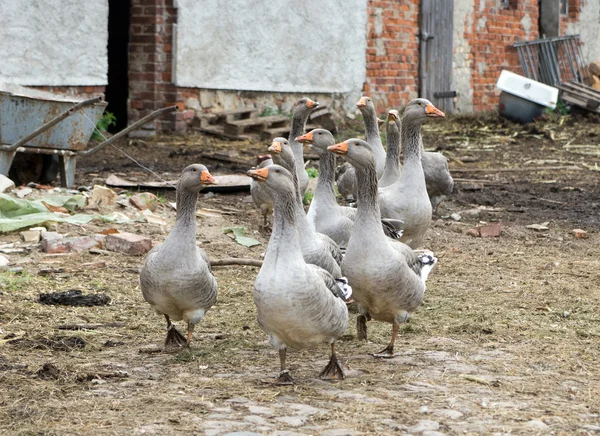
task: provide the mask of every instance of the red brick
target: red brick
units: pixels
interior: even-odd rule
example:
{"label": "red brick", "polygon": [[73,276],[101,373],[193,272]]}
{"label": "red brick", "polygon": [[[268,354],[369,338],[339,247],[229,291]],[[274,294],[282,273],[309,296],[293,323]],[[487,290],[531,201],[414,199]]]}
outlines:
{"label": "red brick", "polygon": [[125,232],[114,234],[106,235],[105,246],[107,250],[120,252],[131,255],[141,255],[147,253],[152,247],[152,240],[147,237]]}

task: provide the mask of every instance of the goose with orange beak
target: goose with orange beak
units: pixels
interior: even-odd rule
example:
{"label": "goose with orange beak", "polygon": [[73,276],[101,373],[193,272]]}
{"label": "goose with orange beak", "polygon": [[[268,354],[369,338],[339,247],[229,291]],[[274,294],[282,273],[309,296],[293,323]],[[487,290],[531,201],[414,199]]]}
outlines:
{"label": "goose with orange beak", "polygon": [[432,208],[427,190],[422,161],[422,146],[421,127],[426,120],[440,120],[446,115],[426,99],[419,98],[411,101],[405,109],[402,116],[401,139],[402,154],[404,160],[402,170],[398,181],[380,189],[379,201],[381,216],[385,218],[395,219],[403,222],[403,234],[401,240],[413,248],[419,247],[431,222]]}
{"label": "goose with orange beak", "polygon": [[303,197],[308,187],[309,179],[308,174],[304,166],[304,156],[302,144],[295,141],[295,138],[305,133],[305,126],[309,116],[319,105],[319,103],[308,98],[302,98],[292,107],[292,121],[291,128],[288,140],[294,154],[297,175],[299,183],[300,191]]}
{"label": "goose with orange beak", "polygon": [[348,313],[345,300],[352,294],[346,282],[338,284],[332,275],[320,267],[305,262],[300,246],[300,239],[296,226],[295,206],[297,194],[292,174],[282,166],[272,165],[265,168],[248,171],[248,175],[258,182],[263,183],[273,199],[274,209],[273,230],[266,251],[263,263],[254,283],[254,300],[257,310],[257,320],[262,329],[268,334],[271,345],[279,350],[280,366],[280,376],[275,380],[275,384],[292,384],[293,380],[287,367],[286,359],[288,348],[298,349],[313,348],[324,342],[331,344],[331,359],[320,375],[323,379],[344,379],[344,372],[335,350],[335,341],[346,331],[348,320]]}
{"label": "goose with orange beak", "polygon": [[[204,165],[194,164],[185,168],[177,185],[176,198],[177,215],[175,224],[165,241],[152,249],[146,258],[140,273],[140,284],[143,296],[153,309],[165,317],[167,324],[167,334],[164,346],[190,346],[195,325],[201,321],[209,309],[215,304],[217,296],[217,282],[211,271],[210,262],[205,252],[196,245],[196,205],[200,191],[204,186],[217,184],[215,180]],[[171,321],[184,320],[187,324],[187,338],[180,334]]]}
{"label": "goose with orange beak", "polygon": [[392,338],[388,346],[374,356],[385,358],[394,357],[394,345],[399,329],[399,325],[407,320],[409,315],[417,309],[423,299],[426,279],[437,260],[430,251],[419,254],[403,243],[386,237],[379,222],[381,218],[377,185],[376,165],[370,145],[362,140],[354,138],[328,147],[329,151],[346,157],[356,170],[358,188],[357,215],[342,264],[342,270],[353,289],[353,295],[358,304],[357,331],[359,339],[367,339],[367,320],[373,319],[393,324]]}
{"label": "goose with orange beak", "polygon": [[341,271],[340,266],[342,259],[342,253],[340,248],[332,238],[315,230],[310,224],[306,215],[298,185],[298,178],[294,172],[295,166],[295,161],[293,153],[287,140],[283,138],[275,138],[269,149],[273,156],[273,161],[277,164],[288,170],[292,175],[294,184],[296,191],[296,201],[294,205],[294,209],[296,218],[296,227],[299,234],[301,250],[306,263],[313,264],[319,266],[327,271],[337,278],[341,276]]}

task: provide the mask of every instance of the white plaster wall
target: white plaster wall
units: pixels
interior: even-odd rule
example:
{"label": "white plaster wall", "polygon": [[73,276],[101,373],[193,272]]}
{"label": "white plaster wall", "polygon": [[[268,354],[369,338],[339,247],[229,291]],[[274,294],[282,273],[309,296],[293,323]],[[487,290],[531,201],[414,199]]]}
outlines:
{"label": "white plaster wall", "polygon": [[22,85],[55,86],[98,86],[107,84],[108,0],[0,0],[0,81]]}
{"label": "white plaster wall", "polygon": [[267,2],[259,0],[200,1],[194,0],[177,0],[178,14],[175,49],[175,81],[178,86],[220,89],[283,92],[360,92],[366,75],[366,46],[367,0],[282,0]]}
{"label": "white plaster wall", "polygon": [[455,108],[457,113],[473,113],[473,102],[472,104],[473,91],[471,85],[471,77],[472,59],[471,48],[468,41],[465,37],[465,26],[471,30],[473,26],[474,0],[454,0],[453,20],[454,18],[453,37],[453,89],[457,91],[457,96],[455,100]]}
{"label": "white plaster wall", "polygon": [[583,44],[582,48],[585,61],[590,62],[600,61],[600,0],[588,0],[582,3],[582,8],[579,15],[580,20],[576,23],[568,23],[566,31],[566,35],[579,34]]}

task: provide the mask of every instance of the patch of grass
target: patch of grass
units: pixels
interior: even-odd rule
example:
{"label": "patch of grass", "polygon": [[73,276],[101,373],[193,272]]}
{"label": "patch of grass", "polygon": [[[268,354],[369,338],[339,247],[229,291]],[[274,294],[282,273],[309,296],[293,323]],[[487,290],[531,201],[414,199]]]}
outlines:
{"label": "patch of grass", "polygon": [[98,122],[95,129],[92,134],[91,139],[100,141],[104,141],[103,133],[107,131],[109,127],[116,125],[116,117],[112,112],[106,111],[103,116]]}
{"label": "patch of grass", "polygon": [[311,190],[307,190],[307,191],[304,195],[303,200],[303,204],[308,205],[311,203],[314,196],[314,194]]}
{"label": "patch of grass", "polygon": [[2,271],[0,274],[0,288],[9,291],[18,291],[22,289],[30,280],[31,276],[26,273],[15,273],[8,271]]}
{"label": "patch of grass", "polygon": [[310,179],[311,178],[317,178],[319,174],[319,172],[317,168],[315,168],[309,167],[311,168],[307,168],[307,173]]}

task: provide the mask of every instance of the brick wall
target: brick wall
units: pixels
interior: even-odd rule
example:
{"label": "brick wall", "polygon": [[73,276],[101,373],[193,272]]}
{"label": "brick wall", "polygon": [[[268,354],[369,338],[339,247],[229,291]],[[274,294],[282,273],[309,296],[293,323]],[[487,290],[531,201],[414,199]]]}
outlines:
{"label": "brick wall", "polygon": [[476,112],[495,109],[498,102],[498,96],[495,86],[498,77],[504,68],[518,72],[520,68],[516,50],[509,46],[519,40],[532,40],[538,38],[538,23],[539,17],[538,0],[512,0],[508,9],[502,8],[498,0],[474,0],[473,19],[470,26],[465,26],[465,39],[469,42],[471,53],[471,80],[473,111]]}
{"label": "brick wall", "polygon": [[364,94],[371,96],[376,104],[378,111],[385,111],[392,107],[399,107],[404,106],[412,99],[417,97],[418,87],[419,43],[418,39],[419,27],[419,0],[405,0],[401,2],[390,0],[370,0],[368,8],[369,16],[367,34],[367,62],[366,81],[363,88]]}
{"label": "brick wall", "polygon": [[[172,45],[173,25],[176,21],[176,11],[173,6],[173,0],[132,0],[129,52],[129,90],[128,113],[129,122],[135,121],[155,110],[175,103],[179,100],[176,87],[172,83],[171,73],[172,63]],[[157,130],[167,129],[172,130],[177,128],[181,114],[169,114],[153,121],[137,132],[138,136],[152,135]]]}

